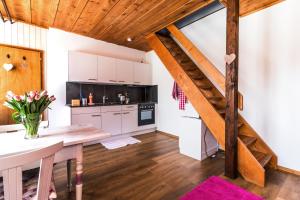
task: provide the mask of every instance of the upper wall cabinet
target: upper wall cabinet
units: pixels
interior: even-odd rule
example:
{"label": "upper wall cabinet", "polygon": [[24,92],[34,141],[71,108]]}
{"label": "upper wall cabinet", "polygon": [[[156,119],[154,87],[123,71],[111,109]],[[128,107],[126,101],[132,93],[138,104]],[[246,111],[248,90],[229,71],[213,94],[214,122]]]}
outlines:
{"label": "upper wall cabinet", "polygon": [[98,56],[79,52],[71,51],[69,53],[69,81],[93,82],[98,82],[97,72],[98,68],[97,63],[97,57]]}
{"label": "upper wall cabinet", "polygon": [[116,59],[108,57],[100,56],[98,56],[98,80],[99,82],[108,83],[116,83],[118,82],[116,76]]}
{"label": "upper wall cabinet", "polygon": [[69,51],[69,81],[87,82],[110,83],[126,84],[147,85],[152,85],[152,72],[151,65],[149,64],[135,62],[103,56],[99,56],[95,55],[72,51]]}
{"label": "upper wall cabinet", "polygon": [[151,66],[150,64],[140,63],[136,63],[135,61],[134,66],[134,84],[145,85],[151,85],[152,83],[152,71]]}
{"label": "upper wall cabinet", "polygon": [[133,63],[134,62],[125,60],[117,59],[116,60],[116,76],[118,83],[127,84],[133,84]]}

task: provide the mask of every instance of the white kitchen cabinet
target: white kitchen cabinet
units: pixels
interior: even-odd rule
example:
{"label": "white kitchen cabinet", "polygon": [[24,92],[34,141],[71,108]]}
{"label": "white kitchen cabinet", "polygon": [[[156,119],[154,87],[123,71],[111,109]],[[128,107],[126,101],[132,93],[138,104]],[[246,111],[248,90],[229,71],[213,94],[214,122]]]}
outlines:
{"label": "white kitchen cabinet", "polygon": [[123,134],[126,133],[134,132],[138,130],[138,114],[137,110],[133,110],[129,111],[123,111],[122,114],[122,132]]}
{"label": "white kitchen cabinet", "polygon": [[102,56],[98,56],[98,80],[99,82],[108,83],[117,83],[116,72],[116,59],[108,57]]}
{"label": "white kitchen cabinet", "polygon": [[101,114],[99,113],[91,113],[87,114],[73,114],[71,119],[72,125],[85,125],[89,124],[99,129],[103,128],[102,127],[101,122],[102,122],[101,118]]}
{"label": "white kitchen cabinet", "polygon": [[152,69],[150,64],[140,63],[134,62],[134,84],[141,85],[151,85],[152,83]]}
{"label": "white kitchen cabinet", "polygon": [[69,64],[68,62],[69,68],[69,81],[91,82],[97,82],[98,80],[97,70],[98,71],[97,57],[96,55],[88,54],[80,52],[70,51],[69,54]]}
{"label": "white kitchen cabinet", "polygon": [[120,112],[104,112],[106,113],[102,113],[102,130],[104,130],[104,131],[112,134],[113,135],[118,135],[122,133],[122,113]]}
{"label": "white kitchen cabinet", "polygon": [[125,60],[117,59],[116,60],[116,78],[118,83],[125,84],[133,84],[133,74],[134,74],[133,70],[134,68],[133,63],[134,62]]}

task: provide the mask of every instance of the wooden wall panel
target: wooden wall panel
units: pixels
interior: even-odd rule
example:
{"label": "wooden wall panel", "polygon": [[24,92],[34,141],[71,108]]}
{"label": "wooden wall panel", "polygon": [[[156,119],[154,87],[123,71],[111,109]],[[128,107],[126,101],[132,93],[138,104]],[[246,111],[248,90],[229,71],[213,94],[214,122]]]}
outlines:
{"label": "wooden wall panel", "polygon": [[[89,1],[85,7],[82,11],[79,18],[75,24],[72,30],[73,31],[80,34],[85,34],[85,35],[89,34],[92,29],[99,23],[101,23],[101,22],[107,14],[115,5],[118,1],[116,0],[97,0],[93,1]],[[126,2],[129,0],[123,0],[120,2]]]}
{"label": "wooden wall panel", "polygon": [[[46,28],[53,27],[98,39],[146,51],[151,50],[145,38],[149,34],[164,28],[193,12],[212,2],[214,0],[6,0],[8,7],[13,18],[31,24]],[[241,4],[240,16],[247,15],[270,6],[284,0],[240,0]],[[126,39],[130,37],[134,40],[129,43]],[[0,10],[5,13],[2,5],[0,3]],[[226,6],[227,0],[221,0]]]}
{"label": "wooden wall panel", "polygon": [[[0,75],[1,79],[0,84],[0,109],[1,113],[0,118],[0,125],[12,124],[14,122],[11,118],[12,111],[9,109],[3,106],[5,99],[5,95],[7,91],[12,91],[17,94],[23,94],[28,91],[33,90],[38,90],[38,91],[42,89],[42,73],[41,56],[41,52],[34,50],[28,50],[6,46],[0,45]],[[3,69],[2,66],[5,63],[11,63],[14,65],[14,69],[8,72]],[[27,57],[26,58],[26,66],[24,63],[23,56]],[[9,54],[11,58],[7,58],[7,54]]]}
{"label": "wooden wall panel", "polygon": [[[13,16],[14,19],[26,22],[27,23],[31,23],[31,8],[30,1],[32,0],[6,0],[6,3],[10,12],[11,16]],[[2,5],[2,3],[0,3],[0,11],[4,14],[2,15],[6,15],[6,13]]]}
{"label": "wooden wall panel", "polygon": [[[88,0],[71,0],[67,1],[60,1],[59,4],[57,11],[55,20],[53,25],[54,27],[62,29],[66,31],[71,31],[74,25],[78,19],[81,14],[83,9],[86,7]],[[64,17],[67,15],[69,17]]]}
{"label": "wooden wall panel", "polygon": [[31,15],[32,17],[31,22],[32,24],[36,24],[43,27],[48,27],[53,25],[55,19],[58,6],[59,0],[31,0]]}

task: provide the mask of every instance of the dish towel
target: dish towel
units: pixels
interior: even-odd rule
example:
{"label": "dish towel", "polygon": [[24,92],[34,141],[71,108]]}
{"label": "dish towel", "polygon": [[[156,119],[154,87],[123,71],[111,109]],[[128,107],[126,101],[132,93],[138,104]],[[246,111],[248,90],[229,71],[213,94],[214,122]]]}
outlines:
{"label": "dish towel", "polygon": [[185,110],[185,104],[189,103],[188,102],[187,98],[184,93],[175,81],[174,82],[173,86],[172,95],[173,99],[178,100],[179,100],[179,110]]}

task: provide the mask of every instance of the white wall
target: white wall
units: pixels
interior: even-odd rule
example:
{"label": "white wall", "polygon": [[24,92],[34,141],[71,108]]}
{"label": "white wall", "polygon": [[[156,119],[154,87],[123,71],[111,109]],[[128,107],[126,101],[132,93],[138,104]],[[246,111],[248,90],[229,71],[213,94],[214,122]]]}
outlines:
{"label": "white wall", "polygon": [[171,134],[178,136],[182,133],[182,129],[186,126],[191,126],[193,124],[183,123],[182,116],[199,116],[195,110],[190,103],[186,105],[186,111],[179,110],[179,106],[178,101],[175,101],[172,97],[172,91],[174,80],[169,73],[154,51],[152,51],[147,53],[147,60],[152,64],[153,76],[152,74],[153,80],[153,84],[158,84],[158,113],[157,126],[158,130]]}
{"label": "white wall", "polygon": [[[269,8],[246,17],[240,19],[240,52],[239,87],[244,97],[244,110],[242,114],[253,127],[271,147],[279,157],[279,165],[298,170],[300,170],[299,148],[300,142],[300,119],[299,115],[300,111],[300,92],[299,88],[300,84],[300,28],[299,24],[300,14],[299,10],[300,4],[299,0],[288,0]],[[203,51],[218,68],[224,73],[225,69],[223,58],[225,54],[226,34],[226,9],[221,11],[182,29],[182,30],[192,41],[199,49]]]}
{"label": "white wall", "polygon": [[52,107],[52,109],[49,113],[49,117],[50,125],[55,126],[61,126],[70,124],[70,108],[65,106],[66,96],[66,81],[68,81],[68,50],[80,51],[88,53],[109,56],[113,57],[126,59],[134,61],[139,61],[145,60],[145,52],[101,41],[86,37],[71,33],[66,32],[56,29],[50,28],[48,32],[48,40],[47,57],[48,61],[47,76],[47,87],[50,93],[56,95],[57,100]]}

